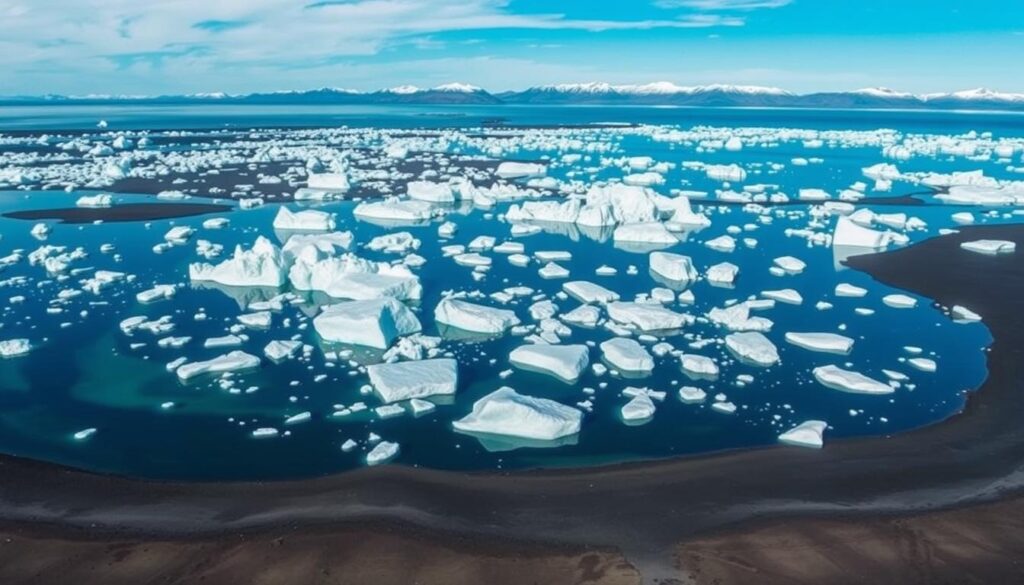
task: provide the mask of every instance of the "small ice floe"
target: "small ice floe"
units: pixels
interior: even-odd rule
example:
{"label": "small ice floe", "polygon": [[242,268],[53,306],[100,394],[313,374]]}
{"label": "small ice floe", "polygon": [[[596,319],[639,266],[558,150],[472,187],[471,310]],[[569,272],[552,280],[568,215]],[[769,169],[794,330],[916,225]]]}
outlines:
{"label": "small ice floe", "polygon": [[914,308],[917,304],[917,300],[907,295],[901,294],[890,294],[892,295],[887,295],[882,299],[883,303],[892,308],[905,309]]}
{"label": "small ice floe", "polygon": [[823,448],[823,434],[828,425],[825,421],[815,420],[808,420],[783,433],[778,436],[778,440],[783,443],[796,446],[812,448]]}
{"label": "small ice floe", "polygon": [[705,246],[716,251],[729,253],[734,251],[736,246],[735,239],[727,235],[723,235],[705,242]]}
{"label": "small ice floe", "polygon": [[308,411],[289,416],[284,420],[284,425],[293,425],[307,422],[312,419],[312,413]]}
{"label": "small ice floe", "polygon": [[251,433],[252,438],[271,438],[279,436],[279,430],[275,428],[271,427],[262,427],[254,429]]}
{"label": "small ice floe", "polygon": [[210,360],[188,363],[177,368],[176,373],[180,380],[185,381],[206,374],[221,373],[239,371],[256,368],[260,365],[260,358],[237,350]]}
{"label": "small ice floe", "polygon": [[546,175],[547,169],[546,165],[537,163],[531,163],[506,161],[499,164],[495,172],[498,177],[509,179],[516,178],[538,177]]}
{"label": "small ice floe", "polygon": [[164,239],[168,242],[174,244],[183,244],[194,234],[195,230],[188,226],[174,226],[164,234]]}
{"label": "small ice floe", "polygon": [[273,362],[282,362],[296,356],[302,348],[302,342],[295,340],[272,340],[264,347],[264,355]]}
{"label": "small ice floe", "polygon": [[1016,244],[1012,241],[988,239],[983,239],[979,240],[960,243],[960,247],[965,250],[981,254],[990,255],[1010,254],[1015,252]]}
{"label": "small ice floe", "polygon": [[236,316],[239,323],[251,329],[269,329],[272,323],[272,314],[268,311],[260,311],[253,313],[248,313]]}
{"label": "small ice floe", "polygon": [[310,173],[307,178],[307,187],[312,190],[324,191],[331,193],[346,193],[350,188],[350,183],[347,176],[342,173]]}
{"label": "small ice floe", "polygon": [[775,259],[774,264],[786,272],[793,274],[800,274],[806,267],[806,263],[799,259],[792,256],[784,256]]}
{"label": "small ice floe", "polygon": [[722,400],[724,401],[716,401],[712,403],[711,408],[716,411],[725,414],[733,414],[737,409],[736,405],[732,402]]}
{"label": "small ice floe", "polygon": [[20,338],[14,339],[0,340],[0,358],[12,358],[24,356],[31,352],[32,346],[28,339]]}
{"label": "small ice floe", "polygon": [[367,372],[373,389],[385,403],[390,403],[438,395],[451,395],[456,392],[458,377],[458,368],[456,360],[444,358],[415,361],[376,364],[367,367]]}
{"label": "small ice floe", "polygon": [[815,367],[812,372],[816,380],[823,385],[830,388],[846,392],[868,394],[890,394],[894,392],[894,388],[889,385],[854,371],[842,369],[834,365]]}
{"label": "small ice floe", "polygon": [[892,232],[884,232],[860,226],[845,216],[839,216],[832,238],[833,247],[844,247],[882,249],[895,242],[903,241],[906,237]]}
{"label": "small ice floe", "polygon": [[907,360],[908,363],[915,368],[921,371],[928,372],[935,372],[937,368],[937,364],[933,359],[918,357],[916,358],[912,358]]}
{"label": "small ice floe", "polygon": [[646,393],[642,392],[634,395],[631,400],[620,409],[620,413],[624,421],[633,422],[646,421],[652,419],[656,411],[656,407],[650,396]]}
{"label": "small ice floe", "polygon": [[838,334],[823,332],[787,332],[784,339],[789,343],[808,350],[822,352],[847,355],[852,349],[855,340],[848,337]]}
{"label": "small ice floe", "polygon": [[681,368],[685,373],[701,377],[716,377],[719,373],[719,368],[715,361],[711,358],[706,356],[694,354],[683,354],[679,356]]}
{"label": "small ice floe", "polygon": [[87,428],[74,433],[72,436],[74,440],[79,441],[83,441],[93,436],[97,432],[97,428]]}
{"label": "small ice floe", "polygon": [[513,350],[509,356],[509,361],[514,365],[522,369],[551,374],[569,383],[574,383],[589,364],[589,351],[587,345],[524,345]]}
{"label": "small ice floe", "polygon": [[726,347],[741,360],[754,365],[766,367],[779,363],[779,356],[776,346],[762,334],[758,332],[742,332],[728,334],[725,339]]}
{"label": "small ice floe", "polygon": [[683,286],[697,280],[699,275],[690,257],[666,252],[656,251],[649,254],[649,264],[651,272],[673,283]]}
{"label": "small ice floe", "polygon": [[30,231],[30,234],[35,238],[39,240],[45,240],[50,233],[52,229],[47,224],[43,223],[36,223]]}
{"label": "small ice floe", "polygon": [[383,464],[388,462],[393,459],[399,454],[400,446],[397,442],[381,441],[374,446],[366,455],[366,461],[367,465],[372,466]]}
{"label": "small ice floe", "polygon": [[453,421],[452,425],[457,430],[465,432],[507,436],[544,441],[552,441],[579,433],[583,414],[581,410],[552,400],[523,395],[508,387],[503,387],[476,401],[470,413],[462,419]]}
{"label": "small ice floe", "polygon": [[619,301],[607,304],[608,315],[616,322],[633,326],[642,331],[653,331],[681,329],[691,321],[692,317],[671,310],[656,304]]}
{"label": "small ice floe", "polygon": [[624,373],[649,374],[655,367],[653,358],[647,350],[635,340],[626,338],[614,338],[600,344],[600,348],[603,353],[603,359],[614,368]]}
{"label": "small ice floe", "polygon": [[283,256],[280,249],[263,236],[259,236],[250,250],[244,250],[241,246],[237,246],[232,257],[216,265],[204,263],[194,263],[189,265],[189,273],[191,281],[208,281],[230,286],[254,286],[279,287],[287,281],[288,274]]}
{"label": "small ice floe", "polygon": [[867,289],[846,283],[840,283],[835,288],[834,292],[837,297],[842,297],[859,298],[863,297],[868,293]]}
{"label": "small ice floe", "polygon": [[412,410],[412,414],[415,416],[420,416],[431,412],[436,409],[436,404],[429,401],[417,398],[414,398],[409,401],[409,405]]}
{"label": "small ice floe", "polygon": [[731,287],[734,283],[737,275],[739,271],[739,267],[734,264],[727,262],[723,262],[707,268],[706,277],[710,284],[717,286]]}
{"label": "small ice floe", "polygon": [[960,305],[954,305],[951,310],[951,315],[955,322],[975,322],[983,320],[981,316],[968,308]]}
{"label": "small ice floe", "polygon": [[470,332],[489,334],[503,334],[511,327],[520,324],[520,320],[512,310],[500,309],[449,298],[445,298],[440,301],[435,309],[434,316],[437,323]]}
{"label": "small ice floe", "polygon": [[563,284],[563,290],[571,296],[583,303],[591,304],[595,303],[604,304],[611,302],[618,301],[620,297],[619,294],[604,287],[594,283],[586,281],[572,281]]}
{"label": "small ice floe", "polygon": [[437,183],[429,181],[415,181],[408,183],[406,188],[409,198],[417,200],[438,203],[450,204],[456,202],[456,195],[451,185],[444,183]]}
{"label": "small ice floe", "polygon": [[273,221],[273,228],[279,230],[312,231],[329,231],[335,229],[336,221],[334,214],[316,210],[302,210],[294,213],[285,206],[281,206]]}
{"label": "small ice floe", "polygon": [[567,278],[571,275],[569,270],[554,262],[549,262],[540,269],[538,270],[538,274],[545,279],[558,279]]}
{"label": "small ice floe", "polygon": [[691,386],[684,386],[679,389],[678,394],[680,400],[685,403],[690,404],[699,403],[705,401],[706,397],[706,392],[699,388]]}
{"label": "small ice floe", "polygon": [[313,320],[314,328],[324,341],[351,344],[388,350],[395,338],[420,332],[422,327],[416,315],[407,307],[399,301],[390,297],[358,301],[351,301],[328,306]]}
{"label": "small ice floe", "polygon": [[113,206],[113,197],[109,194],[98,194],[96,195],[79,197],[76,201],[76,207],[93,208],[101,208]]}
{"label": "small ice floe", "polygon": [[174,285],[156,285],[152,288],[141,292],[136,295],[137,301],[141,303],[150,303],[159,300],[166,300],[174,297],[177,291],[177,287]]}
{"label": "small ice floe", "polygon": [[803,303],[803,298],[801,294],[794,289],[783,289],[781,290],[767,290],[762,292],[761,294],[764,298],[788,304],[799,305]]}

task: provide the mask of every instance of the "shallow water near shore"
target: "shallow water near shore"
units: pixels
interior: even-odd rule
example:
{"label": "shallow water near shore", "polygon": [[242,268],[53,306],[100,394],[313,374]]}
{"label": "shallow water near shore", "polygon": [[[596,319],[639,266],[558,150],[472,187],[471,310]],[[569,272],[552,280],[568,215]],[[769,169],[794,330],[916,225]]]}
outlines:
{"label": "shallow water near shore", "polygon": [[[453,338],[433,321],[433,309],[447,290],[491,292],[522,285],[553,298],[565,281],[540,279],[536,264],[516,268],[499,253],[482,281],[441,253],[441,246],[489,234],[506,240],[509,226],[497,219],[510,204],[484,210],[466,204],[447,210],[459,232],[449,241],[438,241],[436,223],[387,228],[353,218],[353,201],[331,202],[316,208],[338,214],[338,230],[351,230],[360,244],[386,232],[407,231],[421,241],[423,299],[415,303],[425,333],[444,337],[442,348],[459,359],[459,391],[430,414],[381,420],[368,413],[333,418],[333,405],[375,400],[359,392],[368,379],[354,364],[329,365],[308,317],[329,300],[315,294],[275,315],[270,330],[249,330],[244,349],[258,355],[269,340],[298,336],[316,349],[308,359],[272,364],[236,375],[238,388],[258,387],[251,394],[226,392],[209,378],[182,385],[164,365],[180,356],[203,360],[223,352],[200,347],[203,339],[223,335],[249,302],[271,298],[278,291],[194,285],[188,282],[188,264],[197,260],[194,241],[155,255],[151,249],[172,226],[190,226],[230,251],[237,243],[247,247],[262,233],[281,245],[289,235],[272,230],[277,204],[226,213],[231,227],[215,232],[201,229],[205,216],[138,222],[54,225],[45,243],[86,248],[90,255],[73,266],[120,270],[137,276],[134,282],[60,304],[61,313],[47,313],[57,293],[77,281],[53,279],[24,262],[5,267],[1,338],[27,337],[37,345],[28,356],[0,361],[0,451],[94,470],[136,476],[193,480],[283,478],[329,474],[364,465],[365,449],[344,453],[339,447],[349,437],[361,441],[371,432],[402,446],[396,463],[446,469],[481,470],[588,465],[773,445],[779,433],[808,418],[829,421],[826,440],[869,435],[887,435],[943,420],[961,410],[966,394],[983,382],[988,331],[982,323],[957,324],[923,297],[912,310],[883,305],[882,297],[897,292],[843,266],[840,252],[828,246],[811,246],[784,231],[806,225],[807,217],[776,214],[774,222],[749,233],[758,245],[724,254],[702,244],[752,220],[740,207],[693,200],[694,207],[708,206],[712,226],[687,232],[683,240],[665,250],[690,255],[700,271],[725,260],[741,267],[734,289],[694,283],[695,303],[672,308],[696,314],[770,290],[795,288],[804,298],[802,305],[778,304],[767,313],[775,323],[768,335],[777,345],[782,363],[767,369],[742,365],[717,343],[694,351],[718,359],[723,373],[715,380],[690,380],[672,355],[657,358],[653,375],[639,379],[587,371],[575,385],[515,368],[507,377],[509,352],[523,343],[521,336]],[[822,164],[790,166],[755,180],[774,183],[789,194],[810,186],[836,192],[863,178],[861,169],[883,160],[876,147],[804,148],[798,143],[701,154],[632,134],[617,141],[616,156],[649,156],[658,161],[700,160],[710,164],[786,162],[795,157],[822,157]],[[454,432],[449,423],[467,414],[475,400],[503,385],[567,404],[593,399],[580,434],[554,445],[488,440]],[[610,232],[550,227],[544,232],[519,239],[529,251],[569,250],[571,278],[596,282],[629,300],[661,284],[648,273],[647,250],[612,242]],[[908,124],[909,131],[951,132],[945,123],[1015,136],[1021,134],[1016,118],[944,115],[941,123],[929,118],[835,114],[758,113],[755,125],[782,126],[800,123],[838,129]],[[824,388],[809,375],[812,367],[836,363],[883,380],[882,369],[898,370],[910,378],[895,393],[883,396],[857,395]],[[173,315],[177,335],[194,339],[180,350],[123,335],[116,324],[133,315]],[[864,205],[881,213],[906,213],[927,222],[929,230],[906,233],[913,243],[954,225],[949,214],[972,209],[939,204],[922,194],[923,205]],[[87,191],[30,191],[0,192],[0,212],[67,207]],[[626,386],[643,386],[668,393],[651,422],[625,425],[619,414]],[[849,357],[810,352],[782,340],[788,331],[838,331],[856,340]],[[448,108],[439,108],[435,118],[423,115],[363,113],[345,123],[392,129],[399,117],[418,127],[447,126]],[[41,245],[28,233],[34,222],[0,217],[0,255]],[[959,158],[915,158],[899,164],[904,172],[951,172],[978,169],[980,163]],[[713,191],[719,184],[678,166],[664,173],[666,187]],[[587,111],[589,121],[669,123],[663,112]],[[695,340],[721,337],[719,327],[700,322],[664,340],[682,350]],[[175,298],[141,306],[134,295],[156,283],[180,284]],[[808,264],[801,274],[776,276],[768,272],[774,258],[794,255]],[[567,343],[600,343],[612,337],[606,329],[573,328]],[[918,347],[939,365],[936,373],[909,368],[906,346]],[[699,386],[710,396],[704,404],[684,404],[674,395],[681,385]],[[193,127],[176,114],[139,123],[139,127]],[[833,291],[840,282],[868,289],[865,298],[837,298]],[[711,410],[711,397],[720,392],[738,407],[733,415]],[[250,431],[268,425],[291,431],[285,436],[254,440]],[[117,194],[118,203],[152,202],[151,194]],[[308,410],[311,421],[284,427],[285,418]],[[521,148],[515,159],[536,160],[550,153]],[[508,303],[525,322],[530,298]],[[592,174],[595,180],[616,178],[622,170],[608,167]],[[391,261],[395,255],[359,249],[361,257]],[[882,199],[921,191],[899,184]],[[554,298],[563,313],[579,305],[575,300]],[[98,431],[87,440],[75,440],[71,435],[89,427]],[[550,113],[526,114],[523,123],[541,123]],[[353,359],[367,364],[380,356],[362,350]],[[572,167],[558,167],[548,175],[567,180]],[[616,277],[594,275],[601,265],[616,267]],[[992,175],[1013,177],[995,163],[984,166]],[[112,244],[120,260],[99,252],[101,244]],[[784,209],[805,212],[811,204],[795,203]],[[830,310],[815,309],[818,300],[834,304]],[[1013,221],[1009,216],[983,218],[986,222]],[[204,322],[192,318],[201,308],[208,317]],[[736,375],[751,375],[753,381],[737,383]],[[599,362],[600,350],[591,350],[591,362]]]}

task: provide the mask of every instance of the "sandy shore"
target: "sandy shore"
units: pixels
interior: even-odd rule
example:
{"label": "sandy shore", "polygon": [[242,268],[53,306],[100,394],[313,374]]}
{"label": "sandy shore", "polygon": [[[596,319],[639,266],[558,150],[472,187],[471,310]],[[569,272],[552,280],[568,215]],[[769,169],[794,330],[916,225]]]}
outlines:
{"label": "sandy shore", "polygon": [[[1024,256],[988,257],[960,250],[959,242],[979,238],[1009,239],[1024,245],[1023,226],[978,226],[889,253],[856,257],[848,263],[885,283],[932,297],[944,305],[962,304],[982,314],[995,339],[989,355],[989,380],[970,399],[964,413],[942,423],[895,436],[830,442],[822,451],[780,447],[716,454],[703,457],[572,470],[466,474],[397,467],[368,468],[336,476],[293,482],[199,484],[150,482],[96,475],[8,457],[0,460],[0,513],[11,535],[16,526],[29,542],[106,544],[114,533],[129,550],[152,543],[206,541],[224,545],[243,532],[258,551],[270,536],[290,528],[308,536],[305,546],[311,552],[354,530],[370,537],[386,526],[416,527],[392,531],[391,535],[451,550],[457,542],[475,542],[488,551],[466,553],[474,559],[503,557],[507,541],[558,554],[538,557],[555,564],[539,571],[567,571],[585,548],[601,550],[601,566],[619,567],[616,550],[650,582],[692,574],[695,559],[707,574],[718,573],[726,584],[743,575],[713,568],[707,546],[727,551],[731,562],[755,566],[763,550],[741,546],[752,531],[768,540],[789,530],[818,547],[843,547],[847,537],[887,547],[893,514],[917,519],[927,539],[974,533],[977,548],[1005,551],[986,574],[1013,575],[1024,548],[1020,542],[986,542],[999,536],[972,511],[980,504],[1014,496],[1020,491],[1024,458],[1024,401],[1019,400],[1024,348]],[[780,560],[772,569],[777,582],[859,582],[849,563],[821,562],[821,574],[786,576],[802,566]],[[952,557],[939,568],[953,583],[974,569]],[[508,582],[604,582],[574,577],[564,581],[565,572],[552,579],[525,578]],[[1001,515],[1024,516],[1019,500],[1007,500]],[[388,547],[364,551],[361,555],[384,560]],[[964,506],[973,506],[951,523],[940,519]],[[182,545],[182,554],[204,555],[193,545]],[[102,531],[102,536],[80,536],[82,527]],[[38,573],[60,574],[58,561]],[[904,558],[896,556],[885,562],[904,568]],[[938,367],[956,367],[951,355]],[[858,526],[874,527],[864,533],[848,532]],[[9,583],[24,579],[10,573]]]}

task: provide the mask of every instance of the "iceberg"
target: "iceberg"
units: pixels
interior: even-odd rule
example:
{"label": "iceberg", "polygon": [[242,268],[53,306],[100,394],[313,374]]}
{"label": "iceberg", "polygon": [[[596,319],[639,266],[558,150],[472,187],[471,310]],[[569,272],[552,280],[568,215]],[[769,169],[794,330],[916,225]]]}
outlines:
{"label": "iceberg", "polygon": [[617,293],[599,285],[588,281],[572,281],[563,284],[563,290],[568,294],[583,303],[595,303],[604,304],[616,301],[620,298]]}
{"label": "iceberg", "polygon": [[679,359],[681,368],[685,373],[703,377],[716,377],[719,373],[719,368],[713,359],[702,355],[692,354],[682,354]]}
{"label": "iceberg", "polygon": [[633,326],[642,331],[652,331],[680,329],[689,323],[690,319],[687,315],[677,313],[660,305],[631,302],[614,302],[607,305],[608,314],[614,321]]}
{"label": "iceberg", "polygon": [[272,340],[264,347],[264,355],[273,362],[280,362],[292,358],[299,352],[302,346],[302,342],[295,340]]}
{"label": "iceberg", "polygon": [[281,206],[273,222],[273,228],[280,230],[311,231],[330,231],[335,229],[336,223],[334,214],[316,210],[303,210],[296,212],[292,212],[286,206]]}
{"label": "iceberg", "polygon": [[630,401],[621,408],[620,412],[623,420],[632,422],[645,421],[650,419],[654,416],[656,409],[655,404],[647,393],[643,392],[635,394]]}
{"label": "iceberg", "polygon": [[372,466],[383,464],[391,460],[397,456],[400,450],[400,444],[386,441],[381,441],[372,448],[366,455],[366,464]]}
{"label": "iceberg", "polygon": [[650,253],[649,260],[650,271],[670,281],[684,285],[694,281],[698,279],[698,273],[690,257],[666,252],[657,251]]}
{"label": "iceberg", "polygon": [[679,239],[674,235],[660,222],[649,222],[645,223],[633,223],[621,225],[614,230],[613,235],[613,240],[617,242],[624,242],[659,245],[669,246],[679,243]]}
{"label": "iceberg", "polygon": [[653,358],[649,352],[635,340],[626,338],[614,338],[600,344],[604,360],[613,367],[623,372],[647,373],[652,372],[655,366]]}
{"label": "iceberg", "polygon": [[498,177],[509,179],[518,178],[524,178],[545,176],[547,169],[544,164],[506,161],[500,163],[495,172]]}
{"label": "iceberg", "polygon": [[185,381],[201,375],[240,371],[259,367],[260,359],[256,356],[237,350],[206,361],[186,363],[177,368],[176,373],[180,380]]}
{"label": "iceberg", "polygon": [[281,251],[263,236],[259,236],[250,250],[245,250],[240,246],[236,247],[233,257],[216,265],[205,263],[194,263],[189,265],[189,273],[191,281],[208,281],[230,286],[256,286],[281,287],[286,281],[285,263]]}
{"label": "iceberg", "polygon": [[750,364],[765,367],[773,365],[779,362],[779,356],[776,346],[762,334],[758,332],[742,332],[728,334],[725,339],[726,347],[741,360]]}
{"label": "iceberg", "polygon": [[523,395],[508,387],[503,387],[474,402],[471,413],[463,418],[452,423],[455,429],[464,432],[509,436],[536,440],[551,441],[579,433],[582,421],[582,411],[572,407],[547,399]]}
{"label": "iceberg", "polygon": [[465,331],[489,334],[502,334],[510,328],[519,324],[520,320],[513,311],[489,307],[454,299],[447,298],[441,300],[435,309],[435,322],[460,329]]}
{"label": "iceberg", "polygon": [[28,354],[32,349],[29,339],[19,338],[0,341],[0,358],[9,358],[20,357]]}
{"label": "iceberg", "polygon": [[97,208],[109,207],[113,205],[113,197],[109,194],[98,194],[91,196],[83,196],[78,198],[76,202],[76,207]]}
{"label": "iceberg", "polygon": [[960,243],[960,247],[965,250],[981,254],[992,255],[1007,254],[1015,252],[1016,244],[1011,241],[1001,240],[984,239]]}
{"label": "iceberg", "polygon": [[453,395],[457,390],[457,363],[454,359],[442,358],[416,361],[376,364],[367,367],[367,372],[373,389],[385,403],[390,403],[414,399],[420,399],[436,395]]}
{"label": "iceberg", "polygon": [[318,174],[309,174],[307,181],[307,187],[310,189],[330,192],[335,193],[342,193],[346,192],[350,189],[350,185],[347,175],[340,173],[320,173]]}
{"label": "iceberg", "polygon": [[891,386],[854,371],[846,370],[834,365],[815,367],[812,372],[816,380],[823,385],[830,388],[846,392],[869,394],[889,394],[895,391]]}
{"label": "iceberg", "polygon": [[823,434],[827,426],[826,421],[814,420],[808,420],[783,433],[778,436],[778,440],[783,443],[796,446],[815,448],[821,448],[823,445]]}
{"label": "iceberg", "polygon": [[848,337],[837,334],[824,332],[819,333],[815,332],[787,332],[784,339],[789,343],[807,350],[830,353],[847,355],[852,349],[855,340]]}
{"label": "iceberg", "polygon": [[395,338],[420,332],[423,328],[414,313],[398,300],[390,297],[376,299],[353,301],[327,306],[313,321],[315,330],[323,341],[351,344],[387,350]]}
{"label": "iceberg", "polygon": [[445,203],[447,204],[456,202],[456,195],[452,188],[449,184],[424,181],[414,181],[407,184],[407,194],[412,199],[436,203]]}
{"label": "iceberg", "polygon": [[510,353],[509,359],[512,364],[522,369],[551,374],[569,383],[574,383],[589,364],[589,351],[586,345],[547,345],[540,344],[519,346]]}
{"label": "iceberg", "polygon": [[406,200],[392,198],[387,200],[361,203],[352,211],[355,216],[362,219],[382,221],[388,223],[411,223],[415,224],[429,221],[434,216],[434,208],[429,202]]}
{"label": "iceberg", "polygon": [[895,241],[894,234],[890,232],[883,232],[860,226],[845,216],[839,216],[833,233],[832,244],[836,247],[851,247],[877,249],[885,248]]}

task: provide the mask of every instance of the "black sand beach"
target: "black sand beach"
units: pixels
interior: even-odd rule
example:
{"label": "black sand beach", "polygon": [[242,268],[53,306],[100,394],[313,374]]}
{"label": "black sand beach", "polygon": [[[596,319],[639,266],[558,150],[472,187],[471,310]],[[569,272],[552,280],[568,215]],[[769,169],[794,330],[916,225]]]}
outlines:
{"label": "black sand beach", "polygon": [[230,212],[233,208],[228,205],[203,203],[126,203],[108,207],[74,207],[50,209],[17,211],[3,214],[7,218],[35,221],[54,220],[69,224],[79,224],[92,223],[97,221],[110,222],[151,221],[195,216],[205,214]]}
{"label": "black sand beach", "polygon": [[[262,582],[487,583],[615,583],[643,582],[744,583],[1009,583],[1022,581],[1024,499],[1020,499],[1024,458],[1024,403],[1019,399],[1024,347],[1024,256],[988,257],[960,250],[959,242],[983,238],[1008,239],[1024,246],[1024,226],[975,226],[901,250],[851,258],[847,264],[887,284],[931,297],[943,305],[962,304],[981,314],[993,335],[987,382],[969,400],[964,412],[942,423],[895,436],[828,442],[821,451],[781,447],[716,454],[701,457],[583,469],[465,474],[391,466],[293,482],[196,484],[144,481],[91,474],[11,457],[0,458],[0,580],[6,583]],[[271,554],[277,538],[288,545]],[[164,571],[143,574],[151,566],[167,567]]]}

